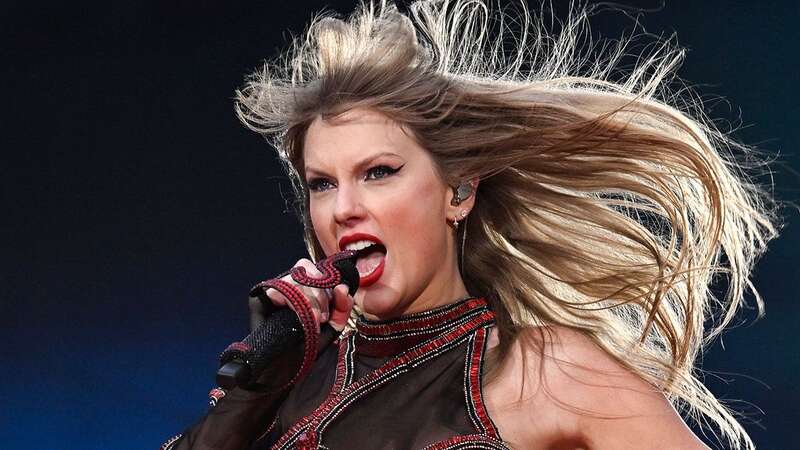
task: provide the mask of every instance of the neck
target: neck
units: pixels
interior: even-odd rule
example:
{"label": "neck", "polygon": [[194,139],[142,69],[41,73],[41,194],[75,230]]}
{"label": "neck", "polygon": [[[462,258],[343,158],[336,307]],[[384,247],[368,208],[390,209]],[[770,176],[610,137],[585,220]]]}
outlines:
{"label": "neck", "polygon": [[370,320],[386,320],[405,315],[428,311],[460,300],[470,296],[456,265],[452,264],[447,270],[441,270],[434,274],[433,278],[427,282],[426,287],[418,294],[414,296],[414,300],[409,302],[401,302],[396,309],[378,315],[362,311],[361,315]]}
{"label": "neck", "polygon": [[[413,302],[403,311],[402,315],[416,313],[433,309],[464,298],[469,295],[460,274],[456,273],[455,276],[451,281],[440,284],[439,289],[427,289]],[[434,287],[429,284],[429,288]]]}
{"label": "neck", "polygon": [[445,250],[440,254],[444,256],[441,261],[441,269],[436,271],[423,290],[414,301],[406,304],[407,306],[400,314],[411,314],[429,310],[464,298],[469,295],[462,277],[457,260],[455,234],[450,231],[448,226],[447,232],[449,236],[445,241]]}

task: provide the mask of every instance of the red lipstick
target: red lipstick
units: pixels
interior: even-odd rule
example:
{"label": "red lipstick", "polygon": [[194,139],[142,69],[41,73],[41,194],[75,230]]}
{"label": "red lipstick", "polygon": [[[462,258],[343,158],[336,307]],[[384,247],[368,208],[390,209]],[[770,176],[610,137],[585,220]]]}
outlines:
{"label": "red lipstick", "polygon": [[[339,242],[339,247],[340,251],[344,250],[347,245],[351,243],[365,240],[380,245],[385,251],[385,247],[380,239],[372,235],[365,233],[353,233],[342,237]],[[367,275],[360,278],[359,283],[359,287],[366,287],[375,283],[382,275],[385,267],[386,253],[377,266]]]}

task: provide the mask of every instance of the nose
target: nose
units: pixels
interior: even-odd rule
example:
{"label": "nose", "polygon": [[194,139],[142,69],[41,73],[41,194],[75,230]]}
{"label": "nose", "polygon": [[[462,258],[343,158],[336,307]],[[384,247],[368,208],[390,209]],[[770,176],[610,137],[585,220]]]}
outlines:
{"label": "nose", "polygon": [[345,185],[343,182],[338,188],[336,192],[336,200],[334,211],[334,219],[338,225],[348,227],[354,225],[364,219],[366,210],[365,210],[360,193],[355,185]]}

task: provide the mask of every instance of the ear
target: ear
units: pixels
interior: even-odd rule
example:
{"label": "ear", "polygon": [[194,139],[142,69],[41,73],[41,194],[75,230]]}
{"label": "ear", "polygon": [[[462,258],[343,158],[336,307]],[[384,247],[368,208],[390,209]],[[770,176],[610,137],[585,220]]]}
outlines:
{"label": "ear", "polygon": [[[479,179],[475,178],[468,181],[461,182],[461,185],[451,188],[449,191],[447,199],[446,214],[448,222],[456,220],[460,221],[463,220],[462,211],[466,211],[468,215],[474,206]],[[470,187],[467,190],[466,186]]]}

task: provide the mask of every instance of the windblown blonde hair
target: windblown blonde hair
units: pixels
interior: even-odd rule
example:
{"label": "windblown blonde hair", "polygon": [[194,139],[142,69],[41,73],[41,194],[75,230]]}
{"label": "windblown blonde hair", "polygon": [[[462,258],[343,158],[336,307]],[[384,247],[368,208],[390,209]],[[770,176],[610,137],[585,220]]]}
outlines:
{"label": "windblown blonde hair", "polygon": [[[237,93],[236,111],[243,122],[272,141],[294,183],[310,252],[318,258],[322,253],[309,220],[302,154],[304,134],[315,117],[331,118],[357,107],[375,109],[403,125],[432,156],[449,185],[478,177],[481,181],[465,233],[469,252],[463,255],[463,273],[469,292],[489,298],[499,318],[502,356],[522,330],[553,323],[582,331],[614,358],[660,389],[688,417],[715,424],[733,448],[755,447],[744,429],[698,378],[694,362],[700,350],[730,322],[750,289],[760,313],[764,303],[748,278],[753,264],[780,227],[774,200],[744,170],[767,167],[755,150],[736,143],[704,117],[699,100],[673,75],[684,54],[671,40],[655,39],[637,55],[634,68],[620,68],[636,38],[592,42],[587,24],[590,8],[574,6],[556,34],[548,29],[545,13],[531,14],[524,5],[512,26],[506,13],[494,14],[483,0],[415,1],[406,15],[387,2],[362,4],[347,21],[320,14],[280,60],[264,65]],[[728,290],[721,299],[709,287],[721,274],[727,278]],[[516,33],[509,52],[507,31]]]}

